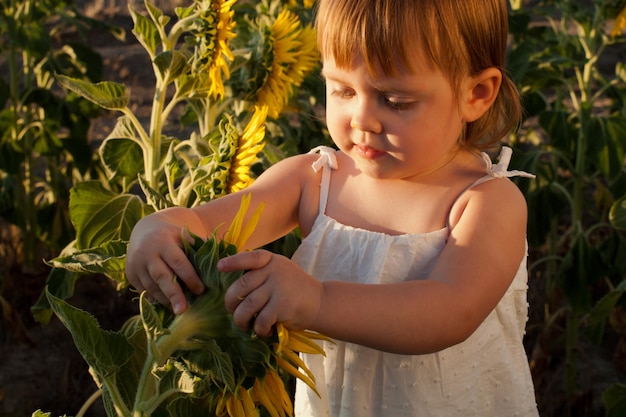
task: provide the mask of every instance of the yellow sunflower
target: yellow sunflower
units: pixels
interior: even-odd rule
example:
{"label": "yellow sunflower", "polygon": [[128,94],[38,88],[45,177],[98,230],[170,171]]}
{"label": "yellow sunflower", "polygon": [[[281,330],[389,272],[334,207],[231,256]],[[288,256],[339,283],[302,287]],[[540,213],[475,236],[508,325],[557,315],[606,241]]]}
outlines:
{"label": "yellow sunflower", "polygon": [[232,193],[243,189],[250,185],[253,180],[250,175],[250,169],[252,165],[256,160],[258,153],[264,148],[265,126],[265,122],[268,112],[268,106],[256,107],[254,114],[244,130],[238,141],[236,152],[234,156],[231,160],[227,183],[227,192]]}
{"label": "yellow sunflower", "polygon": [[297,86],[301,84],[308,73],[313,70],[319,61],[318,56],[316,40],[316,32],[312,27],[308,26],[303,28],[300,34],[301,45],[298,58],[294,64],[287,69],[286,74],[288,78],[292,80],[293,85]]}
{"label": "yellow sunflower", "polygon": [[279,114],[287,103],[290,96],[296,87],[300,85],[307,71],[311,70],[317,64],[318,56],[313,29],[309,27],[303,28],[300,21],[296,15],[288,10],[284,9],[280,13],[271,27],[271,33],[270,40],[272,44],[271,52],[273,56],[272,64],[268,78],[258,95],[258,103],[269,106],[268,115],[273,118],[277,118]]}
{"label": "yellow sunflower", "polygon": [[[317,354],[325,354],[323,349],[314,340],[322,340],[331,341],[327,337],[318,333],[306,330],[289,330],[281,323],[276,323],[276,340],[271,346],[270,353],[276,364],[272,366],[266,363],[264,376],[255,378],[245,386],[240,384],[233,390],[225,390],[218,401],[215,412],[216,416],[245,417],[259,415],[258,407],[262,407],[273,417],[284,417],[293,415],[293,405],[289,394],[278,372],[284,371],[303,381],[315,392],[319,395],[316,385],[314,376],[300,357],[298,353]],[[251,203],[251,194],[244,194],[242,198],[240,207],[224,237],[224,242],[234,246],[240,251],[253,232],[259,220],[264,205],[260,204],[244,225],[244,219]]]}
{"label": "yellow sunflower", "polygon": [[203,0],[196,3],[199,11],[199,18],[198,22],[199,28],[196,32],[196,43],[198,50],[196,54],[199,58],[199,62],[203,69],[197,72],[206,72],[208,76],[206,80],[209,96],[216,98],[225,97],[224,80],[230,77],[229,61],[233,61],[233,54],[228,45],[230,40],[236,37],[234,30],[236,23],[233,17],[235,12],[231,8],[237,0]]}

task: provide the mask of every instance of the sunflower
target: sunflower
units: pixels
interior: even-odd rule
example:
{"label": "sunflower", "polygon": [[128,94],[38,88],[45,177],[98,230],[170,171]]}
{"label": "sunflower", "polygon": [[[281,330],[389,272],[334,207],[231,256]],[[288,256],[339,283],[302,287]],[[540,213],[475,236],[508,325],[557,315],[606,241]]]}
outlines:
{"label": "sunflower", "polygon": [[306,76],[318,63],[318,56],[316,42],[316,32],[312,27],[308,26],[303,28],[300,34],[301,45],[299,55],[297,61],[287,69],[286,74],[295,86],[299,86],[303,81]]}
{"label": "sunflower", "polygon": [[230,77],[229,61],[234,59],[233,54],[228,45],[230,40],[236,37],[234,30],[236,23],[233,18],[234,12],[231,8],[237,0],[203,0],[196,2],[198,11],[197,28],[195,34],[196,53],[194,55],[199,57],[198,62],[200,68],[195,72],[200,73],[205,72],[208,76],[206,80],[209,96],[216,98],[225,97],[224,80]]}
{"label": "sunflower", "polygon": [[[262,339],[251,331],[242,331],[232,321],[232,315],[226,311],[223,300],[225,291],[242,273],[220,273],[215,266],[220,258],[237,252],[242,248],[255,229],[264,206],[260,204],[245,224],[244,219],[251,203],[251,194],[242,195],[241,206],[221,242],[213,235],[205,241],[194,235],[194,243],[185,243],[185,250],[189,259],[195,267],[207,288],[201,296],[189,296],[189,308],[170,325],[166,338],[176,345],[167,350],[173,352],[177,348],[183,358],[205,356],[200,362],[208,363],[210,378],[189,367],[189,372],[194,372],[194,380],[207,381],[210,392],[206,406],[218,416],[242,417],[259,415],[259,408],[265,409],[270,416],[280,417],[291,416],[293,412],[293,405],[280,373],[286,372],[302,380],[317,393],[314,376],[299,357],[299,353],[324,354],[323,350],[314,340],[330,340],[324,336],[308,330],[292,331],[278,322],[274,336]],[[165,340],[158,345],[162,348],[169,345]]]}
{"label": "sunflower", "polygon": [[300,85],[304,78],[305,74],[315,66],[318,60],[318,55],[315,41],[314,30],[310,27],[303,28],[300,21],[296,15],[288,10],[284,9],[279,14],[270,29],[271,53],[273,57],[269,75],[265,84],[258,93],[258,103],[269,106],[268,115],[273,118],[277,118],[279,114],[287,103],[290,96],[296,87]]}
{"label": "sunflower", "polygon": [[268,106],[261,107],[256,107],[254,114],[239,138],[236,147],[236,153],[231,159],[227,183],[227,192],[230,193],[242,190],[252,183],[252,179],[250,176],[250,167],[256,161],[258,153],[264,148],[265,126],[265,122],[268,112]]}

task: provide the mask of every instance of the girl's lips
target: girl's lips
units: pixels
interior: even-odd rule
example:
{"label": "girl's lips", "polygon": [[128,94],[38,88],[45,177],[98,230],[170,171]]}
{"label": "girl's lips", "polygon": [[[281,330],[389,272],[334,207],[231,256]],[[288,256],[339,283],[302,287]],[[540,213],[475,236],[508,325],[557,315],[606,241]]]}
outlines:
{"label": "girl's lips", "polygon": [[386,153],[366,146],[362,146],[356,145],[354,147],[362,158],[367,159],[375,159],[384,155]]}

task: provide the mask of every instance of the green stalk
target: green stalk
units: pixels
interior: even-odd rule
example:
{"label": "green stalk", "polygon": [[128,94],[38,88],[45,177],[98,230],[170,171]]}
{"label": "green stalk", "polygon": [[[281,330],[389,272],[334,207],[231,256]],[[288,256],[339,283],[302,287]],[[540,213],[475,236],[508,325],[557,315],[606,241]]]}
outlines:
{"label": "green stalk", "polygon": [[80,409],[76,416],[77,417],[84,417],[87,411],[96,400],[102,396],[102,391],[103,390],[99,389],[91,395],[86,401]]}
{"label": "green stalk", "polygon": [[157,83],[153,100],[149,134],[151,139],[151,148],[148,156],[149,164],[148,168],[145,174],[148,180],[148,184],[154,189],[158,189],[159,183],[159,168],[161,161],[161,151],[163,120],[163,112],[166,95],[167,83],[162,79],[158,70],[153,64],[155,74],[157,78]]}
{"label": "green stalk", "polygon": [[[162,157],[161,150],[163,126],[173,108],[172,106],[165,106],[167,88],[170,82],[167,76],[163,80],[157,67],[153,64],[154,72],[157,80],[153,102],[150,123],[150,148],[145,158],[145,174],[149,184],[153,189],[158,189],[160,173],[160,166]],[[155,25],[162,39],[163,51],[173,50],[180,37],[197,16],[197,14],[193,14],[173,24],[169,37],[167,36],[162,25],[155,21]]]}
{"label": "green stalk", "polygon": [[[587,60],[581,71],[577,69],[577,88],[580,95],[575,111],[580,124],[576,144],[576,157],[575,164],[572,215],[573,236],[577,240],[583,233],[583,227],[582,223],[584,204],[584,193],[587,144],[586,140],[590,124],[592,108],[591,97],[591,80],[594,68],[598,59],[597,53],[590,47],[590,43],[583,30],[579,28],[579,40],[584,49]],[[566,327],[566,370],[565,381],[568,398],[572,398],[576,389],[577,348],[579,336],[579,327],[580,313],[573,308],[567,318]],[[579,244],[579,252],[576,257],[579,263],[584,262],[583,246]],[[577,269],[578,274],[582,273],[585,269],[582,264]],[[590,37],[594,37],[594,31],[590,30]],[[597,23],[597,15],[594,19],[594,24]],[[577,276],[576,280],[585,278]]]}

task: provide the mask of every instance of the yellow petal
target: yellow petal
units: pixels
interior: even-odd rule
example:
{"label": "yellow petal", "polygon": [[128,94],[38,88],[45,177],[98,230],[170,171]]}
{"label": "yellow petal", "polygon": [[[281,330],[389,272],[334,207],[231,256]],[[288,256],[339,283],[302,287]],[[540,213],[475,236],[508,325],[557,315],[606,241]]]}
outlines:
{"label": "yellow petal", "polygon": [[301,380],[307,384],[318,396],[320,395],[316,387],[314,382],[306,375],[301,372],[291,364],[291,363],[280,357],[276,357],[277,362],[278,366],[293,376]]}
{"label": "yellow petal", "polygon": [[264,203],[261,203],[250,217],[245,225],[243,223],[251,201],[251,194],[242,194],[241,204],[239,209],[224,237],[225,241],[237,247],[238,251],[242,250],[245,244],[254,231],[257,225],[264,207]]}

